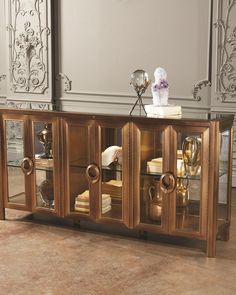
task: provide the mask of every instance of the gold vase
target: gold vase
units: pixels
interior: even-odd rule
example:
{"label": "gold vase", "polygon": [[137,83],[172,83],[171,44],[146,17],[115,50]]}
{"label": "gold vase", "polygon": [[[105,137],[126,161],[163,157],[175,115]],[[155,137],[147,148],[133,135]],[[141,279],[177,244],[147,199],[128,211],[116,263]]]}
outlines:
{"label": "gold vase", "polygon": [[162,198],[160,192],[160,182],[158,181],[154,181],[152,185],[149,188],[149,216],[151,220],[158,221],[161,219],[162,211]]}

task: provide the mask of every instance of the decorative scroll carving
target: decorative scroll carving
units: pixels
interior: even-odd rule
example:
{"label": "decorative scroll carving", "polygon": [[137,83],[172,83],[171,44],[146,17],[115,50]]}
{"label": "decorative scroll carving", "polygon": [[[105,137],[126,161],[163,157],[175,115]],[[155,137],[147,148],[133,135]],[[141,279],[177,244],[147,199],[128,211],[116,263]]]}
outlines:
{"label": "decorative scroll carving", "polygon": [[0,75],[0,82],[5,79],[6,79],[6,75],[4,74],[2,75]]}
{"label": "decorative scroll carving", "polygon": [[210,0],[209,2],[210,6],[209,15],[209,22],[210,26],[209,26],[208,53],[208,67],[207,65],[208,70],[208,74],[206,78],[197,82],[198,83],[194,84],[192,93],[193,95],[193,99],[198,102],[199,102],[203,99],[202,98],[199,94],[199,91],[204,87],[211,87],[212,83],[211,82],[211,75],[212,57],[212,28],[213,10],[213,0]]}
{"label": "decorative scroll carving", "polygon": [[10,42],[9,46],[10,54],[10,70],[12,90],[16,93],[43,93],[48,87],[48,35],[50,34],[50,30],[46,25],[46,21],[44,21],[45,25],[44,28],[42,22],[43,9],[45,9],[45,5],[44,0],[13,0],[9,2],[10,23],[7,28],[8,28],[10,36]]}
{"label": "decorative scroll carving", "polygon": [[211,82],[207,80],[202,80],[198,82],[199,83],[194,84],[193,96],[194,100],[199,101],[203,100],[202,99],[200,95],[198,95],[199,90],[200,90],[204,87],[209,86],[209,87],[211,86]]}
{"label": "decorative scroll carving", "polygon": [[50,110],[52,109],[52,105],[49,103],[39,103],[23,102],[7,101],[7,106],[11,108],[20,109],[27,109],[44,110]]}
{"label": "decorative scroll carving", "polygon": [[236,5],[236,0],[228,0],[227,3],[228,3],[225,9],[223,9],[222,2],[223,1],[219,0],[219,13],[217,23],[216,21],[215,26],[218,30],[218,49],[219,51],[217,65],[217,76],[216,91],[219,99],[223,102],[236,102],[236,26],[232,27],[231,24],[235,19],[233,15],[233,8],[235,13]]}
{"label": "decorative scroll carving", "polygon": [[71,91],[72,87],[72,82],[68,77],[68,76],[62,73],[59,73],[57,77],[58,81],[60,78],[64,80],[64,92],[66,93],[70,91]]}

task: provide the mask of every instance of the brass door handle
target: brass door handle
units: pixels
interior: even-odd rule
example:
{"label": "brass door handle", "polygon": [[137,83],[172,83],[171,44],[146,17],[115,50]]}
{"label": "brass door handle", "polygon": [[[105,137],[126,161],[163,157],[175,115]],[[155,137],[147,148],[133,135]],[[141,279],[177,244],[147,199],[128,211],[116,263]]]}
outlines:
{"label": "brass door handle", "polygon": [[162,175],[160,178],[160,186],[161,190],[165,193],[169,193],[173,192],[176,186],[176,179],[174,175],[172,173],[168,172],[163,174]]}
{"label": "brass door handle", "polygon": [[23,173],[28,176],[33,172],[34,165],[32,160],[28,157],[26,157],[22,160],[20,165]]}
{"label": "brass door handle", "polygon": [[100,177],[100,171],[99,167],[95,164],[90,164],[86,169],[86,177],[89,182],[94,183],[98,182]]}

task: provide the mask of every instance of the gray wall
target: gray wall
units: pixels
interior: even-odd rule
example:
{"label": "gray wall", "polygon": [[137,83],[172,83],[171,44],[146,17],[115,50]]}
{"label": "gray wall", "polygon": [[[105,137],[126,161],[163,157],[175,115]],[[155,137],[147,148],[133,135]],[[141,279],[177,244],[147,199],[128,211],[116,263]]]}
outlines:
{"label": "gray wall", "polygon": [[[167,70],[170,87],[170,97],[174,103],[180,103],[184,106],[200,108],[209,108],[210,102],[210,88],[204,87],[195,89],[195,100],[193,96],[194,85],[200,81],[209,79],[209,48],[210,8],[211,0],[143,0],[64,0],[52,1],[52,9],[49,0],[40,1],[36,0],[19,0],[20,8],[24,13],[18,13],[14,3],[18,1],[0,0],[1,18],[0,22],[1,45],[0,74],[8,74],[5,82],[1,81],[0,95],[5,97],[11,104],[17,100],[17,104],[32,102],[46,104],[55,98],[61,109],[68,110],[91,111],[102,112],[127,113],[135,100],[134,90],[129,85],[131,72],[139,68],[145,69],[153,81],[153,73],[156,67],[161,66]],[[34,54],[34,59],[42,64],[47,75],[42,84],[33,87],[36,80],[34,76],[28,83],[23,84],[22,80],[27,79],[27,61],[16,56],[20,51],[19,46],[13,41],[19,39],[22,33],[26,35],[27,29],[24,25],[28,22],[34,31],[34,36],[42,40],[43,46],[31,44],[31,50],[27,55]],[[36,6],[40,13],[40,20],[30,14],[32,6]],[[151,94],[149,88],[144,98],[144,103],[151,103]],[[20,61],[23,74],[13,67]],[[37,64],[33,59],[30,64],[30,70],[34,71]],[[39,78],[43,75],[37,67]],[[51,20],[51,11],[56,16]],[[200,95],[202,99],[198,102],[196,98]],[[44,55],[39,55],[40,49]],[[26,53],[25,47],[21,52]]]}
{"label": "gray wall", "polygon": [[[95,106],[97,111],[118,112],[127,112],[134,100],[134,93],[129,84],[130,74],[138,68],[145,69],[153,80],[153,72],[157,66],[162,66],[167,70],[170,87],[170,95],[173,100],[182,100],[182,104],[191,106],[195,104],[192,93],[194,84],[208,76],[209,10],[210,2],[206,0],[193,0],[189,1],[183,0],[149,0],[145,1],[139,0],[120,1],[88,0],[70,0],[70,6],[66,0],[61,0],[61,9],[60,18],[61,22],[60,33],[61,37],[60,44],[60,72],[68,77],[71,82],[71,88],[64,92],[63,84],[60,96],[61,105],[67,109],[76,101],[80,102],[78,107],[85,111]],[[151,103],[151,94],[149,89],[146,95],[146,103]],[[209,106],[209,101],[206,96],[200,106]]]}

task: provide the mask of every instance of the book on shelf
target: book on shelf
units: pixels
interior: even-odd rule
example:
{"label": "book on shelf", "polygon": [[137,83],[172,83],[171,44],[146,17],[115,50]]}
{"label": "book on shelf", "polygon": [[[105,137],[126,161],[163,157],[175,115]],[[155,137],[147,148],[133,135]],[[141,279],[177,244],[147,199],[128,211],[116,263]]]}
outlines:
{"label": "book on shelf", "polygon": [[36,168],[52,168],[53,166],[53,159],[42,159],[36,158],[35,160],[35,164]]}
{"label": "book on shelf", "polygon": [[[83,213],[89,213],[90,211],[90,205],[89,190],[87,190],[82,193],[78,195],[75,199],[74,210]],[[111,198],[110,194],[102,194],[102,214],[106,213],[107,212],[113,207],[111,207],[112,201],[111,203]]]}
{"label": "book on shelf", "polygon": [[182,111],[182,110],[181,106],[170,105],[162,106],[152,105],[154,104],[150,105],[145,105],[145,109],[148,117],[165,117],[174,116],[181,117]]}
{"label": "book on shelf", "polygon": [[122,194],[122,181],[120,180],[109,180],[111,181],[103,182],[102,183],[102,192],[105,194],[109,194],[113,197],[111,198],[116,197],[121,198]]}
{"label": "book on shelf", "polygon": [[163,159],[162,157],[158,157],[160,158],[155,158],[150,161],[147,162],[147,172],[150,173],[162,173],[162,169],[163,163],[162,165]]}

